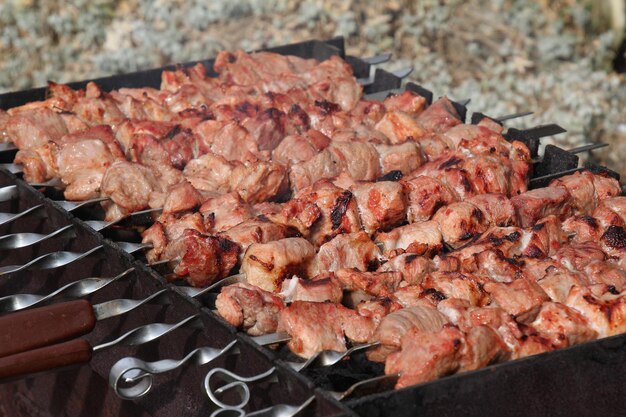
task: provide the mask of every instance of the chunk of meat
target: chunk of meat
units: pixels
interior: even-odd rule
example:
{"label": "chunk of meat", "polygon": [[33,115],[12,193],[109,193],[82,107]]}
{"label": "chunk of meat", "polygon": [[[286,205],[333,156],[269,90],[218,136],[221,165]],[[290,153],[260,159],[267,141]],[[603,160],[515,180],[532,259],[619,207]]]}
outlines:
{"label": "chunk of meat", "polygon": [[267,291],[278,292],[284,280],[294,275],[305,276],[311,262],[315,254],[315,249],[309,242],[302,238],[287,238],[266,243],[256,243],[249,246],[242,261],[241,272],[245,274],[248,282]]}
{"label": "chunk of meat", "polygon": [[306,134],[300,135],[296,134],[287,136],[280,142],[272,152],[272,160],[284,165],[291,165],[310,160],[330,144],[330,138],[320,132],[313,130],[309,130]]}
{"label": "chunk of meat", "polygon": [[407,218],[410,223],[429,220],[436,211],[443,206],[459,201],[459,196],[445,184],[437,179],[427,176],[418,176],[413,178],[400,180],[404,187],[408,201]]}
{"label": "chunk of meat", "polygon": [[426,222],[420,222],[398,227],[386,233],[379,233],[376,237],[376,242],[383,246],[383,253],[387,256],[403,252],[414,253],[418,255],[426,255],[438,253],[442,248],[442,236],[438,224],[434,221],[428,221]]}
{"label": "chunk of meat", "polygon": [[304,189],[297,193],[295,197],[305,203],[311,203],[316,205],[320,209],[320,214],[318,218],[311,227],[310,240],[314,245],[319,247],[324,243],[343,233],[353,233],[361,230],[360,219],[356,202],[351,192],[340,188],[336,186],[327,180],[323,180],[316,183],[312,186]]}
{"label": "chunk of meat", "polygon": [[391,313],[384,317],[377,329],[372,337],[372,341],[379,341],[381,345],[373,349],[368,350],[366,354],[369,360],[383,363],[389,354],[400,349],[402,335],[414,330],[422,332],[435,332],[441,330],[445,324],[449,322],[445,316],[435,309],[422,306],[416,306],[410,308],[402,309]]}
{"label": "chunk of meat", "polygon": [[504,194],[491,193],[487,194],[478,194],[467,199],[466,202],[472,204],[480,209],[484,216],[487,223],[491,226],[499,226],[503,227],[510,226],[515,224],[515,210],[510,200]]}
{"label": "chunk of meat", "polygon": [[219,315],[223,317],[226,321],[235,327],[241,328],[249,334],[254,336],[276,332],[280,311],[284,309],[285,305],[281,298],[269,292],[263,290],[255,286],[244,283],[239,283],[223,287],[216,300],[216,307]]}
{"label": "chunk of meat", "polygon": [[112,201],[121,208],[128,213],[141,210],[148,207],[150,194],[154,189],[163,191],[152,170],[139,164],[123,161],[116,161],[107,168],[101,183],[101,192],[103,196],[111,197]]}
{"label": "chunk of meat", "polygon": [[426,131],[435,132],[442,132],[462,123],[458,113],[449,99],[444,96],[433,103],[417,117],[417,121]]}
{"label": "chunk of meat", "polygon": [[545,187],[531,190],[511,198],[511,202],[515,208],[518,218],[518,224],[522,227],[526,228],[534,226],[538,220],[549,215],[554,215],[563,220],[572,215],[573,211],[571,204],[572,200],[570,195],[566,188],[562,187]]}
{"label": "chunk of meat", "polygon": [[227,230],[239,224],[253,216],[253,212],[251,208],[248,204],[244,203],[239,194],[235,192],[231,192],[206,199],[199,209],[200,212],[211,226],[211,230],[215,232],[219,232]]}
{"label": "chunk of meat", "polygon": [[346,336],[352,340],[364,342],[373,333],[374,323],[370,318],[359,316],[357,312],[346,308],[339,304],[296,301],[281,312],[277,331],[285,331],[292,337],[288,344],[291,351],[302,357],[307,358],[322,350],[333,350],[341,352],[346,350]]}
{"label": "chunk of meat", "polygon": [[405,175],[414,171],[421,166],[424,161],[420,146],[414,142],[407,142],[400,144],[393,144],[389,145],[383,144],[374,144],[379,156],[379,160],[380,172],[384,174],[397,171]]}
{"label": "chunk of meat", "polygon": [[403,276],[398,272],[393,271],[385,272],[365,272],[344,268],[336,271],[334,275],[336,282],[338,282],[344,290],[351,291],[361,291],[366,294],[381,297],[388,297],[399,288]]}
{"label": "chunk of meat", "polygon": [[549,339],[555,347],[561,348],[586,342],[597,338],[597,333],[587,323],[587,321],[583,315],[577,311],[561,303],[547,302],[542,305],[542,307],[532,325],[541,334]]}
{"label": "chunk of meat", "polygon": [[427,102],[425,98],[410,90],[407,90],[401,93],[389,96],[382,102],[387,111],[392,110],[400,110],[414,117],[418,116],[427,106]]}
{"label": "chunk of meat", "polygon": [[243,254],[251,244],[260,243],[265,243],[291,237],[295,237],[298,235],[297,230],[285,225],[272,222],[265,218],[261,217],[244,220],[243,222],[231,228],[217,234],[218,235],[236,243],[241,247]]}
{"label": "chunk of meat", "polygon": [[387,136],[392,144],[400,144],[409,141],[417,140],[425,135],[425,129],[411,115],[400,110],[391,110],[386,112],[382,119],[375,125],[375,129]]}
{"label": "chunk of meat", "polygon": [[46,108],[43,107],[20,111],[9,111],[10,117],[5,123],[5,135],[15,144],[18,149],[29,149],[46,144],[47,142],[60,140],[62,136],[66,135],[68,131],[62,118],[58,113]]}
{"label": "chunk of meat", "polygon": [[289,279],[284,280],[282,284],[281,294],[284,298],[286,302],[303,301],[341,303],[343,296],[343,291],[341,286],[334,280],[324,274],[309,279],[302,279],[295,276]]}
{"label": "chunk of meat", "polygon": [[471,203],[463,202],[453,203],[438,210],[433,217],[433,221],[437,223],[444,242],[445,242],[453,248],[459,248],[487,230],[488,226],[487,220],[481,209]]}
{"label": "chunk of meat", "polygon": [[361,232],[338,235],[333,239],[326,243],[320,246],[316,259],[316,263],[315,267],[318,272],[333,271],[343,268],[353,268],[360,271],[366,271],[376,269],[379,264],[381,256],[380,250],[365,232]]}
{"label": "chunk of meat", "polygon": [[173,213],[191,210],[199,207],[204,199],[200,193],[187,181],[184,181],[169,188],[167,194],[163,207],[163,213]]}
{"label": "chunk of meat", "polygon": [[179,238],[169,242],[162,255],[163,259],[179,260],[173,271],[177,277],[183,278],[191,285],[195,287],[203,287],[209,285],[219,279],[228,276],[237,263],[238,259],[239,247],[235,243],[223,238],[204,235],[196,230],[186,229]]}
{"label": "chunk of meat", "polygon": [[402,336],[401,351],[390,354],[385,363],[385,374],[401,373],[396,385],[397,389],[436,379],[442,376],[456,372],[461,364],[464,334],[458,330],[453,328],[445,328],[435,332],[424,332],[417,329],[411,329]]}
{"label": "chunk of meat", "polygon": [[485,280],[479,276],[467,273],[451,272],[434,271],[426,275],[421,285],[427,290],[424,291],[433,293],[436,303],[448,298],[459,298],[467,300],[472,306],[481,306],[487,303],[488,299],[484,290]]}
{"label": "chunk of meat", "polygon": [[526,279],[518,279],[510,283],[488,282],[484,284],[484,289],[492,298],[495,304],[514,316],[517,321],[529,323],[533,321],[541,308],[542,303],[549,301],[549,297],[537,283]]}
{"label": "chunk of meat", "polygon": [[371,234],[379,230],[388,230],[402,223],[405,218],[406,206],[407,206],[403,190],[402,185],[396,182],[384,181],[370,183],[358,183],[349,190],[352,192],[358,207],[362,224],[365,231]]}
{"label": "chunk of meat", "polygon": [[614,294],[608,286],[601,286],[604,291],[600,294],[595,294],[591,287],[581,287],[575,286],[571,290],[564,304],[576,310],[584,316],[590,328],[597,332],[599,337],[605,337],[623,333],[626,331],[626,298],[624,293],[620,293]]}
{"label": "chunk of meat", "polygon": [[380,171],[378,159],[379,155],[373,145],[366,143],[333,142],[330,146],[309,160],[292,166],[290,170],[289,177],[292,188],[297,191],[309,186],[321,179],[335,177],[344,172],[356,181],[373,181],[380,175]]}
{"label": "chunk of meat", "polygon": [[394,257],[382,265],[379,269],[381,271],[397,271],[401,273],[404,281],[412,285],[420,285],[427,273],[431,272],[434,266],[429,258],[411,253],[406,253]]}
{"label": "chunk of meat", "polygon": [[586,265],[587,265],[593,261],[605,261],[606,256],[596,243],[590,242],[579,244],[572,244],[564,246],[554,255],[554,259],[570,271],[583,271]]}

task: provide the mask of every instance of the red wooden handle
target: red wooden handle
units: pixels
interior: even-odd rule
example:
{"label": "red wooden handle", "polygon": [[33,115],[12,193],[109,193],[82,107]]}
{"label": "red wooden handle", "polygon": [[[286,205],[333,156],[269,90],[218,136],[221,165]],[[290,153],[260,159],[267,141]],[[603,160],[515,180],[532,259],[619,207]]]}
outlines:
{"label": "red wooden handle", "polygon": [[91,304],[85,300],[77,300],[64,303],[59,303],[44,307],[22,311],[0,317],[0,358],[18,353],[64,341],[89,333],[95,326],[96,318]]}
{"label": "red wooden handle", "polygon": [[76,339],[70,341],[27,351],[0,358],[0,381],[22,377],[30,374],[63,367],[70,365],[88,362],[92,356],[92,349],[89,343],[83,339]]}

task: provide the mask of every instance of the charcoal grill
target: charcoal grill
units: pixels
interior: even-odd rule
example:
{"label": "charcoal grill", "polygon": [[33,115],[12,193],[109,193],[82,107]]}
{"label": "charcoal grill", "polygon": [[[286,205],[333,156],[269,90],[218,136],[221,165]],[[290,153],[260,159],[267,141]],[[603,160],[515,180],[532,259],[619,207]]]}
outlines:
{"label": "charcoal grill", "polygon": [[[141,325],[157,322],[174,323],[195,314],[200,314],[201,328],[183,328],[154,343],[137,347],[120,346],[98,353],[89,364],[0,385],[0,416],[110,416],[140,416],[209,415],[214,409],[200,388],[207,371],[214,367],[223,367],[241,375],[257,375],[275,366],[279,383],[252,385],[249,409],[256,410],[280,403],[300,405],[312,396],[316,399],[304,414],[324,416],[339,415],[395,416],[496,415],[523,416],[566,415],[626,415],[626,387],[621,378],[626,371],[626,335],[611,337],[557,351],[492,366],[395,391],[387,391],[339,402],[327,392],[344,390],[353,383],[382,373],[382,365],[366,361],[361,353],[333,367],[307,369],[298,374],[284,362],[291,357],[285,348],[276,350],[261,347],[245,334],[239,333],[198,300],[187,296],[185,290],[166,282],[163,276],[123,250],[115,241],[132,239],[132,234],[98,234],[82,220],[95,213],[88,207],[69,212],[52,200],[60,198],[53,190],[37,190],[9,172],[0,171],[0,186],[16,185],[18,197],[0,202],[0,212],[17,213],[42,204],[36,215],[22,217],[0,227],[1,235],[22,232],[46,234],[73,224],[74,238],[51,238],[36,244],[0,254],[0,266],[25,264],[43,254],[61,250],[79,252],[102,245],[99,252],[57,269],[19,272],[0,277],[0,296],[22,293],[46,294],[79,279],[91,276],[111,277],[133,267],[132,277],[119,280],[86,297],[92,304],[118,298],[144,298],[164,288],[170,292],[171,306],[147,305],[132,313],[99,323],[87,339],[93,343],[111,338]],[[194,349],[207,346],[221,348],[236,340],[241,354],[219,357],[208,367],[189,366],[173,371],[164,378],[155,378],[151,394],[131,402],[118,399],[107,385],[109,370],[118,359],[131,355],[149,361],[165,358],[181,358]],[[272,48],[274,52],[321,60],[339,54],[352,66],[356,77],[367,78],[372,66],[363,60],[345,55],[343,38],[327,41],[311,41]],[[579,168],[577,155],[554,146],[547,146],[540,162],[535,163],[531,188],[544,186],[554,177]],[[123,87],[159,87],[161,71],[176,68],[167,67],[93,80],[106,91]],[[565,131],[558,125],[548,125],[524,130],[508,129],[507,138],[523,141],[537,159],[540,138]],[[376,69],[373,82],[365,87],[365,93],[382,97],[401,86],[401,79],[381,69]],[[45,97],[45,88],[0,95],[0,108],[6,109]],[[420,85],[409,83],[404,87],[432,101],[433,93]],[[461,103],[453,103],[464,121],[467,116],[467,107]],[[11,163],[14,155],[0,151],[0,162]],[[477,123],[487,115],[473,113],[470,122]],[[617,174],[605,168],[591,166],[591,170],[601,170],[613,176]],[[87,81],[68,84],[74,88],[84,88]],[[213,60],[200,61],[211,71]]]}

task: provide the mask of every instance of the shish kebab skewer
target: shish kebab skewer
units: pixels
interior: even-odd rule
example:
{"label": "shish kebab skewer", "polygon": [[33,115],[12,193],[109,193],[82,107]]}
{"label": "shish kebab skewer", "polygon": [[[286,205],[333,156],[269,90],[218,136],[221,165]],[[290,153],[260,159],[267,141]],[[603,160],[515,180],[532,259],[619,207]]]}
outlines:
{"label": "shish kebab skewer", "polygon": [[[531,191],[516,197],[512,201],[519,201],[518,206],[511,206],[507,199],[502,196],[498,197],[494,195],[494,203],[502,207],[508,207],[507,215],[500,220],[494,222],[494,224],[506,225],[515,222],[515,218],[519,216],[522,223],[530,223],[535,221],[543,215],[550,214],[551,205],[557,210],[563,209],[562,216],[566,216],[573,212],[570,204],[563,205],[570,195],[567,191],[567,184],[564,188],[557,188],[552,191],[552,188],[541,191]],[[417,233],[414,238],[416,242],[421,244],[424,250],[429,250],[428,244],[433,245],[432,250],[437,251],[436,248],[441,246],[442,242],[449,241],[448,236],[455,236],[449,233],[457,233],[455,232],[447,231],[442,236],[441,231],[437,233],[439,237],[437,238],[426,240],[424,236],[419,236],[423,227],[430,226],[427,230],[435,230],[441,227],[447,227],[449,219],[455,220],[457,218],[453,217],[440,215],[436,217],[434,222],[417,222],[412,225],[402,226],[395,232],[391,232],[379,234],[377,241],[385,246],[386,251],[392,251],[399,247],[406,250],[411,238],[407,237],[403,240],[394,240],[400,238],[395,236],[396,233],[409,233],[410,230],[417,228],[413,233]],[[357,248],[353,245],[359,244],[362,248],[357,250],[363,250],[363,253],[373,253],[370,257],[370,261],[374,261],[378,258],[382,258],[382,254],[380,254],[378,249],[366,236],[360,237],[357,235],[351,235],[348,233],[339,235],[340,240],[336,242],[332,240],[322,246],[322,254],[327,252],[331,259],[321,262],[325,269],[327,264],[330,265],[334,262],[332,258],[337,250],[341,250],[342,243],[337,242],[342,241],[345,249]],[[582,181],[590,187],[594,186],[592,180],[599,181],[598,185],[600,191],[603,187],[607,187],[604,195],[614,195],[619,194],[619,190],[617,186],[613,186],[612,180],[606,179],[590,174],[586,174],[581,177],[580,174],[575,174],[571,180],[565,179],[562,181]],[[191,244],[197,240],[198,244],[202,244],[201,235],[196,232],[189,231],[185,232],[190,236],[181,237],[180,244],[189,240]],[[490,205],[476,207],[472,206],[468,213],[462,210],[467,203],[453,203],[450,207],[458,208],[460,217],[465,215],[463,214],[473,213],[474,208],[481,211]],[[544,193],[560,195],[560,198],[550,197],[553,200],[538,200],[534,195]],[[364,260],[357,264],[346,264],[342,266],[348,267],[352,266],[364,270],[368,269],[368,261]],[[180,246],[174,246],[170,252],[180,254],[175,256],[166,256],[164,258],[181,256],[184,252],[186,246],[181,246],[177,249]],[[312,258],[315,252],[313,248],[309,248],[305,242],[302,242],[303,247],[301,249],[308,253],[307,258]],[[478,233],[487,230],[488,226],[485,226],[475,230],[473,234],[467,238],[470,239]],[[263,226],[268,223],[251,220],[251,225]],[[207,281],[197,281],[200,282],[205,282],[209,283],[220,276],[218,275],[224,272],[215,271],[219,274],[212,278]],[[227,232],[221,236],[227,239],[230,237],[232,239],[234,235]],[[488,219],[494,216],[487,212],[481,217]],[[237,257],[232,257],[231,261],[233,268],[237,261]],[[212,241],[221,242],[219,238],[210,238]],[[480,199],[490,198],[490,196],[479,196]],[[577,207],[585,205],[582,203],[577,203]],[[144,239],[144,243],[150,242],[150,239]],[[519,211],[516,217],[515,215],[515,210]],[[354,230],[355,232],[362,229],[359,228]],[[278,238],[285,237],[289,237],[279,235]],[[223,264],[226,259],[221,259]],[[453,220],[452,225],[456,224]],[[195,253],[198,253],[196,247]],[[468,221],[472,221],[469,217]],[[182,248],[183,252],[179,252]],[[266,287],[266,289],[274,289]],[[444,208],[439,209],[444,211]],[[351,232],[347,229],[346,232]],[[155,258],[150,261],[155,261]],[[411,251],[416,252],[416,250]]]}

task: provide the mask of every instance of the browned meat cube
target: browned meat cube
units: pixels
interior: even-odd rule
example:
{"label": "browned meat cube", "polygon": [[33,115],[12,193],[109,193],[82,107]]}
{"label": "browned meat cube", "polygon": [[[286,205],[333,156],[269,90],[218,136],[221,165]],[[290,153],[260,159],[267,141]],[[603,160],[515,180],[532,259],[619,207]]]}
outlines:
{"label": "browned meat cube", "polygon": [[612,197],[617,196],[621,194],[621,188],[618,181],[609,177],[591,173],[592,172],[584,171],[562,177],[551,182],[550,186],[560,186],[566,188],[573,198],[572,204],[577,215],[590,215],[603,200]]}
{"label": "browned meat cube", "polygon": [[515,210],[509,198],[507,198],[505,194],[492,193],[487,194],[478,194],[467,199],[466,202],[470,203],[479,208],[483,214],[487,223],[491,226],[496,226],[505,227],[515,225]]}
{"label": "browned meat cube", "polygon": [[402,277],[401,273],[397,272],[363,272],[352,269],[338,269],[334,275],[336,280],[344,290],[353,291],[361,291],[367,294],[379,297],[388,297],[399,288]]}
{"label": "browned meat cube", "polygon": [[597,290],[595,295],[591,287],[573,287],[570,292],[564,304],[578,311],[585,317],[590,328],[596,331],[599,337],[605,337],[623,333],[626,331],[626,298],[624,293],[619,293],[615,294],[613,289],[607,286],[601,285],[602,292]]}
{"label": "browned meat cube", "polygon": [[445,131],[452,127],[462,123],[456,110],[450,101],[447,97],[442,97],[433,103],[417,117],[417,120],[426,131],[439,132]]}
{"label": "browned meat cube", "polygon": [[531,190],[511,198],[511,202],[515,208],[518,218],[518,223],[521,227],[526,228],[532,227],[540,219],[549,215],[554,215],[563,220],[572,215],[573,211],[571,204],[572,199],[566,188],[553,186]]}
{"label": "browned meat cube", "polygon": [[270,222],[268,219],[261,217],[245,220],[245,221],[231,228],[217,234],[217,236],[223,237],[238,244],[241,247],[242,255],[252,243],[265,243],[290,237],[294,237],[298,236],[298,232],[293,228],[278,223]]}
{"label": "browned meat cube", "polygon": [[199,211],[211,226],[211,231],[216,232],[221,232],[229,229],[252,217],[253,215],[251,208],[248,204],[244,203],[238,193],[232,192],[207,199],[200,207]]}
{"label": "browned meat cube", "polygon": [[426,108],[427,104],[426,99],[412,91],[408,90],[401,93],[392,95],[386,98],[382,103],[387,111],[394,110],[400,110],[414,117],[418,116]]}
{"label": "browned meat cube", "polygon": [[46,144],[47,142],[59,140],[64,135],[68,133],[66,126],[61,116],[56,112],[44,107],[38,108],[20,110],[14,109],[8,112],[10,116],[5,123],[5,135],[15,144],[18,149],[29,149]]}
{"label": "browned meat cube", "polygon": [[358,183],[350,189],[356,201],[360,214],[362,224],[365,231],[371,234],[380,230],[388,230],[400,224],[404,221],[407,206],[404,193],[401,184],[396,182],[384,181],[370,183]]}
{"label": "browned meat cube", "polygon": [[314,247],[309,242],[302,238],[287,238],[266,243],[256,243],[249,246],[242,261],[241,272],[245,274],[248,282],[267,291],[276,292],[280,290],[283,280],[289,278],[293,275],[305,275],[311,261],[315,255]]}
{"label": "browned meat cube", "polygon": [[195,230],[187,229],[182,236],[168,243],[162,255],[163,259],[180,260],[174,269],[176,276],[183,278],[191,285],[195,287],[204,287],[221,278],[227,277],[238,262],[239,246],[226,239],[204,235]]}
{"label": "browned meat cube", "polygon": [[290,165],[309,160],[330,145],[330,138],[320,132],[314,130],[310,130],[302,135],[290,135],[284,138],[272,152],[272,160],[284,165]]}
{"label": "browned meat cube", "polygon": [[282,283],[281,295],[283,296],[286,302],[300,301],[321,302],[328,301],[334,303],[341,303],[343,296],[343,290],[340,284],[324,274],[322,274],[311,279],[304,279],[294,276],[293,278],[287,279]]}
{"label": "browned meat cube", "polygon": [[606,228],[611,225],[620,226],[624,226],[626,223],[626,197],[620,197],[611,197],[600,201],[596,209],[593,213],[593,216],[598,222],[602,228]]}
{"label": "browned meat cube", "polygon": [[422,306],[417,306],[409,308],[403,309],[391,313],[385,316],[372,337],[372,341],[381,341],[381,346],[367,351],[367,356],[371,361],[384,362],[389,354],[400,349],[402,336],[413,329],[422,332],[436,332],[442,329],[448,320],[445,316],[435,309]]}
{"label": "browned meat cube", "polygon": [[384,272],[389,271],[396,271],[402,273],[403,280],[408,283],[414,285],[422,284],[421,283],[428,272],[431,272],[433,268],[432,262],[429,258],[410,253],[402,254],[391,259],[380,267],[379,270]]}
{"label": "browned meat cube", "polygon": [[585,266],[584,273],[589,280],[591,284],[604,284],[612,286],[619,292],[626,290],[626,272],[615,265],[607,262],[597,260],[591,262]]}
{"label": "browned meat cube", "polygon": [[586,265],[595,260],[603,261],[607,258],[605,254],[595,242],[587,242],[580,244],[572,244],[564,246],[555,254],[553,258],[570,271],[583,271]]}
{"label": "browned meat cube", "polygon": [[429,256],[427,255],[438,253],[442,248],[442,236],[439,230],[438,224],[434,221],[421,222],[414,223],[396,228],[387,233],[379,233],[376,237],[376,242],[382,245],[384,254],[388,256],[398,253],[406,252]]}
{"label": "browned meat cube", "polygon": [[522,278],[509,283],[488,282],[484,284],[484,290],[490,294],[495,304],[514,316],[517,321],[530,323],[534,320],[542,305],[545,301],[549,301],[549,297],[537,283]]}
{"label": "browned meat cube", "polygon": [[486,304],[487,298],[483,287],[485,279],[479,276],[470,274],[464,274],[457,272],[447,272],[433,271],[427,275],[422,284],[426,291],[436,291],[438,296],[438,301],[448,298],[461,298],[469,301],[471,305],[478,306]]}
{"label": "browned meat cube", "polygon": [[547,302],[542,305],[540,312],[531,325],[542,335],[548,338],[555,347],[560,348],[582,343],[597,338],[597,333],[588,324],[586,319],[581,313],[561,303]]}
{"label": "browned meat cube", "polygon": [[479,325],[470,329],[465,335],[463,342],[461,353],[461,358],[459,371],[469,371],[478,369],[503,359],[508,359],[509,354],[507,345],[503,341],[498,332],[489,326]]}
{"label": "browned meat cube", "polygon": [[334,185],[329,180],[322,180],[300,191],[295,197],[306,203],[312,203],[318,206],[320,210],[320,217],[312,226],[311,230],[310,241],[316,246],[320,246],[340,234],[356,232],[361,230],[360,219],[356,203],[351,192],[342,189]]}
{"label": "browned meat cube", "polygon": [[204,199],[200,193],[187,181],[184,181],[179,184],[173,186],[168,189],[163,208],[163,213],[173,213],[191,210],[199,207]]}
{"label": "browned meat cube", "polygon": [[382,119],[376,124],[375,128],[389,138],[392,144],[400,144],[405,142],[418,140],[426,134],[425,129],[408,113],[398,110],[391,110],[386,112]]}
{"label": "browned meat cube", "polygon": [[577,286],[589,285],[587,277],[582,273],[570,271],[564,268],[549,267],[543,272],[543,277],[537,280],[536,281],[550,298],[550,299],[561,303],[565,302],[572,287]]}
{"label": "browned meat cube", "polygon": [[404,179],[400,182],[404,185],[408,200],[407,218],[410,223],[429,220],[440,207],[459,201],[458,195],[446,185],[437,179],[427,176],[417,176],[416,178]]}
{"label": "browned meat cube", "polygon": [[339,304],[296,301],[281,312],[277,331],[286,331],[291,337],[289,344],[291,351],[303,357],[307,358],[320,351],[325,350],[346,351],[346,336],[353,340],[366,341],[374,331],[374,323],[370,318],[359,316],[357,312],[346,308]]}
{"label": "browned meat cube", "polygon": [[381,254],[379,249],[366,232],[361,232],[338,235],[334,238],[320,247],[316,258],[315,267],[319,273],[329,271],[335,271],[342,268],[353,268],[360,271],[364,271],[373,270],[377,268],[380,262]]}
{"label": "browned meat cube", "polygon": [[460,368],[464,336],[459,330],[452,328],[444,328],[437,332],[427,333],[413,328],[402,336],[401,351],[390,354],[385,363],[385,374],[401,373],[396,385],[397,389],[436,379],[442,376],[456,372]]}
{"label": "browned meat cube", "polygon": [[622,226],[609,226],[600,238],[600,245],[602,249],[607,255],[616,257],[620,257],[623,255],[626,248],[626,229]]}
{"label": "browned meat cube", "polygon": [[223,287],[216,301],[216,307],[219,315],[223,317],[226,321],[235,327],[241,328],[249,334],[254,336],[276,332],[280,312],[285,306],[281,298],[271,293],[249,284],[241,283],[232,285]]}
{"label": "browned meat cube", "polygon": [[505,257],[503,253],[499,250],[495,249],[493,250],[486,250],[476,255],[475,256],[477,268],[476,274],[483,276],[487,279],[499,282],[511,282],[523,276],[523,262],[510,258]]}
{"label": "browned meat cube", "polygon": [[470,241],[487,230],[489,225],[481,209],[471,203],[465,202],[459,202],[440,208],[433,217],[433,221],[437,223],[444,242],[456,249]]}
{"label": "browned meat cube", "polygon": [[567,235],[571,236],[573,242],[579,243],[588,242],[598,242],[604,232],[596,218],[588,215],[580,215],[567,218],[562,224],[562,229]]}
{"label": "browned meat cube", "polygon": [[420,146],[414,142],[404,142],[406,143],[392,145],[380,144],[376,144],[375,147],[379,155],[380,172],[384,174],[394,171],[398,171],[404,175],[414,171],[423,163],[424,158],[422,154]]}

